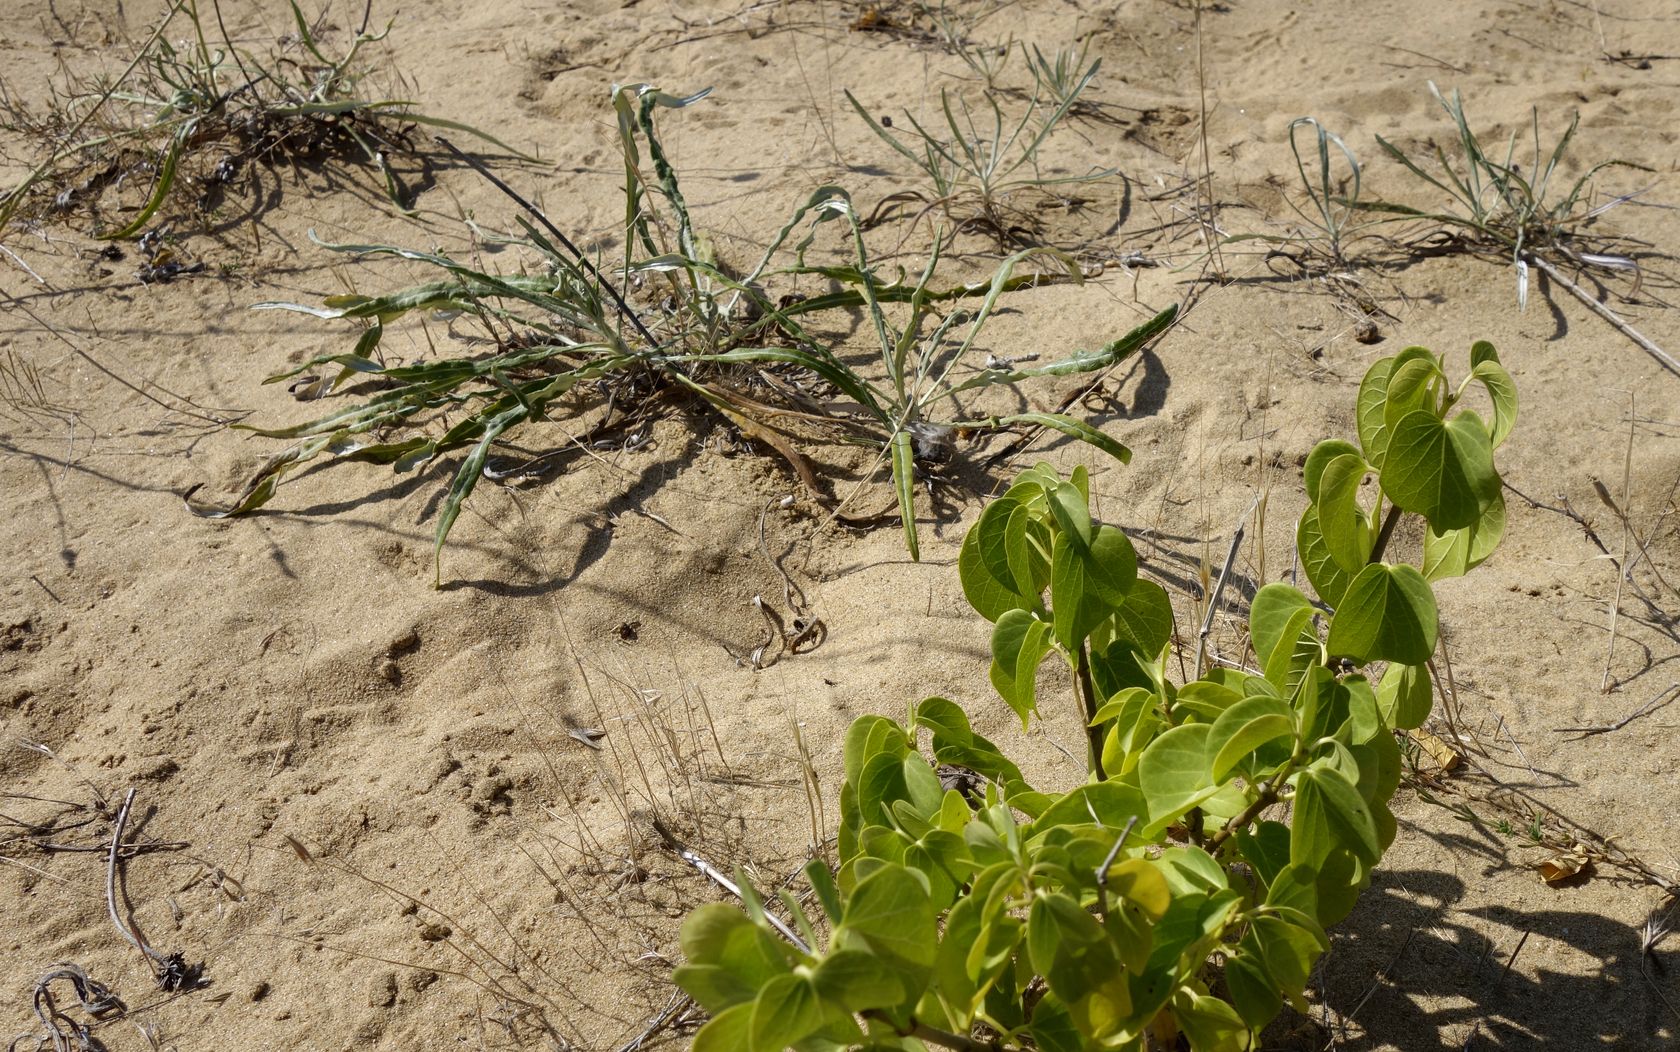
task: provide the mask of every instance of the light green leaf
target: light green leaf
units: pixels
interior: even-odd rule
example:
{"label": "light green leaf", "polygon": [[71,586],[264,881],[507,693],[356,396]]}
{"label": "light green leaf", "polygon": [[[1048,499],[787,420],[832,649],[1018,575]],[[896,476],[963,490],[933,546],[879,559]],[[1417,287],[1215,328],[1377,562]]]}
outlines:
{"label": "light green leaf", "polygon": [[1379,683],[1377,695],[1379,713],[1387,726],[1394,729],[1406,730],[1421,726],[1428,717],[1432,706],[1432,688],[1426,667],[1391,662]]}
{"label": "light green leaf", "polygon": [[1378,659],[1418,665],[1428,662],[1437,639],[1437,612],[1433,593],[1421,573],[1409,566],[1378,563],[1368,566],[1355,577],[1332,619],[1327,648],[1333,657],[1346,657],[1360,664]]}
{"label": "light green leaf", "polygon": [[[1349,849],[1364,862],[1374,865],[1382,856],[1376,826],[1369,806],[1349,779],[1335,768],[1321,765],[1307,768],[1302,772],[1297,785],[1296,803],[1298,819],[1304,808],[1315,807],[1321,812],[1313,819],[1324,823],[1335,846]],[[1297,863],[1314,864],[1323,858],[1295,858],[1292,847],[1292,859]]]}
{"label": "light green leaf", "polygon": [[1332,607],[1338,606],[1354,575],[1342,569],[1333,556],[1322,533],[1317,507],[1308,506],[1297,527],[1296,542],[1304,571],[1321,600]]}
{"label": "light green leaf", "polygon": [[905,783],[905,759],[886,753],[877,753],[866,762],[856,785],[858,808],[865,826],[892,826],[891,808],[894,803],[906,799],[908,788]]}
{"label": "light green leaf", "polygon": [[752,1001],[757,991],[754,987],[749,986],[731,970],[721,965],[683,964],[673,971],[673,980],[700,1005],[715,1014],[727,1007]]}
{"label": "light green leaf", "polygon": [[1427,529],[1423,547],[1422,570],[1426,580],[1433,581],[1463,575],[1486,560],[1500,543],[1506,526],[1506,507],[1502,494],[1497,492],[1477,521],[1468,526],[1439,532],[1432,525]]}
{"label": "light green leaf", "polygon": [[1070,482],[1058,484],[1049,494],[1049,507],[1061,531],[1072,534],[1083,546],[1090,546],[1093,526],[1085,494],[1076,486]]}
{"label": "light green leaf", "polygon": [[1114,638],[1129,641],[1140,654],[1151,660],[1159,656],[1171,638],[1174,630],[1173,607],[1166,591],[1159,583],[1136,577],[1127,591],[1126,597],[1114,614]]}
{"label": "light green leaf", "polygon": [[750,1028],[756,1002],[747,1002],[730,1007],[713,1015],[709,1022],[697,1033],[691,1046],[692,1052],[740,1052],[750,1046]]}
{"label": "light green leaf", "polygon": [[1518,398],[1514,381],[1501,363],[1492,344],[1486,341],[1478,341],[1471,349],[1472,368],[1471,377],[1482,384],[1492,401],[1493,415],[1489,430],[1491,444],[1495,449],[1502,445],[1515,425],[1518,413]]}
{"label": "light green leaf", "polygon": [[1067,652],[1073,652],[1109,614],[1112,608],[1101,599],[1089,582],[1090,556],[1088,547],[1067,529],[1056,536],[1052,553],[1051,584],[1052,616],[1056,638]]}
{"label": "light green leaf", "polygon": [[1182,987],[1175,995],[1172,1008],[1180,1028],[1188,1038],[1193,1052],[1246,1052],[1251,1045],[1249,1029],[1232,1006],[1217,998],[1196,993],[1188,987]]}
{"label": "light green leaf", "polygon": [[1437,359],[1432,354],[1422,354],[1397,362],[1389,377],[1385,394],[1384,423],[1388,430],[1392,445],[1393,430],[1400,419],[1414,411],[1424,410],[1438,416],[1435,410],[1439,402],[1439,389],[1445,379]]}
{"label": "light green leaf", "polygon": [[[727,969],[750,991],[755,991],[774,976],[785,973],[790,967],[786,952],[776,939],[737,908],[721,903],[709,903],[696,908],[684,922],[680,935],[680,944],[686,958],[693,964],[714,965]],[[715,1010],[717,1006],[707,1004],[708,1010]]]}
{"label": "light green leaf", "polygon": [[802,975],[784,974],[773,979],[761,989],[754,1003],[748,1030],[748,1052],[781,1052],[819,1029],[823,1021],[822,1009],[810,979]]}
{"label": "light green leaf", "polygon": [[1036,596],[1031,599],[1016,590],[1008,552],[1008,529],[1011,517],[1024,506],[1007,496],[990,503],[965,538],[959,557],[959,577],[966,597],[973,608],[989,621],[996,622],[1006,611],[1033,608]]}
{"label": "light green leaf", "polygon": [[1316,504],[1321,501],[1320,484],[1325,467],[1333,460],[1344,455],[1360,456],[1359,448],[1344,440],[1338,439],[1326,439],[1318,444],[1309,454],[1304,465],[1304,482],[1309,502]]}
{"label": "light green leaf", "polygon": [[1396,421],[1381,476],[1383,491],[1402,509],[1423,515],[1438,531],[1470,526],[1499,494],[1500,480],[1494,469],[1488,430],[1477,415],[1467,410],[1446,423],[1429,410],[1415,410]]}
{"label": "light green leaf", "polygon": [[990,672],[991,681],[1000,695],[1021,718],[1024,730],[1036,706],[1036,678],[1038,666],[1051,648],[1051,626],[1024,609],[1009,610],[997,619],[992,638],[993,661]]}
{"label": "light green leaf", "polygon": [[1095,823],[1118,833],[1134,817],[1141,821],[1147,817],[1148,802],[1138,787],[1111,780],[1079,786],[1058,800],[1034,821],[1028,832],[1029,843],[1037,843],[1059,826]]}
{"label": "light green leaf", "polygon": [[1258,694],[1238,702],[1226,710],[1213,724],[1207,738],[1206,762],[1212,779],[1219,783],[1243,759],[1268,742],[1294,733],[1293,711],[1283,700]]}
{"label": "light green leaf", "polygon": [[1413,359],[1433,360],[1429,352],[1422,347],[1410,347],[1393,357],[1378,360],[1367,372],[1360,386],[1356,406],[1358,432],[1366,460],[1379,470],[1383,467],[1389,434],[1385,421],[1385,413],[1388,403],[1388,387],[1390,378],[1395,368]]}
{"label": "light green leaf", "polygon": [[1208,762],[1208,742],[1212,727],[1208,724],[1186,724],[1166,730],[1143,750],[1138,766],[1139,783],[1148,803],[1151,819],[1142,834],[1147,837],[1163,830],[1180,816],[1217,791],[1218,786],[1212,783]]}
{"label": "light green leaf", "polygon": [[843,747],[843,760],[845,781],[854,785],[860,780],[865,764],[878,753],[886,752],[897,758],[903,757],[911,748],[902,728],[893,721],[880,715],[866,714],[855,719],[848,729]]}
{"label": "light green leaf", "polygon": [[1050,557],[1053,540],[1050,527],[1023,503],[1018,502],[1009,515],[1005,531],[1005,547],[1009,577],[999,577],[1022,596],[1032,600],[1037,599],[1049,584],[1051,576]]}
{"label": "light green leaf", "polygon": [[1137,579],[1137,558],[1132,545],[1123,532],[1113,526],[1097,525],[1094,530],[1089,550],[1084,553],[1085,575],[1088,587],[1105,604],[1112,607],[1126,602]]}
{"label": "light green leaf", "polygon": [[1256,656],[1268,680],[1280,688],[1287,687],[1288,673],[1294,661],[1298,642],[1305,631],[1309,632],[1315,609],[1300,591],[1288,585],[1274,582],[1261,588],[1250,605],[1250,631]]}
{"label": "light green leaf", "polygon": [[902,984],[894,974],[881,968],[873,955],[864,950],[848,949],[832,953],[819,964],[812,976],[811,982],[818,996],[824,1001],[843,1006],[847,1012],[859,1012],[872,1008],[883,1008],[903,1003],[907,998]]}
{"label": "light green leaf", "polygon": [[888,863],[860,880],[847,901],[842,923],[834,936],[836,948],[860,948],[874,951],[884,963],[892,964],[901,977],[916,980],[905,984],[915,992],[925,978],[925,969],[931,966],[937,951],[937,933],[934,910],[924,883],[904,867]]}
{"label": "light green leaf", "polygon": [[1046,413],[1033,411],[976,421],[956,421],[953,426],[1000,428],[1021,424],[1026,424],[1050,428],[1070,437],[1087,443],[1107,453],[1123,464],[1129,463],[1132,455],[1129,448],[1090,424],[1060,413]]}
{"label": "light green leaf", "polygon": [[1351,574],[1360,571],[1368,562],[1374,541],[1367,514],[1358,502],[1358,492],[1368,469],[1365,459],[1355,454],[1345,454],[1335,458],[1325,465],[1319,485],[1318,521],[1326,546],[1340,568]]}

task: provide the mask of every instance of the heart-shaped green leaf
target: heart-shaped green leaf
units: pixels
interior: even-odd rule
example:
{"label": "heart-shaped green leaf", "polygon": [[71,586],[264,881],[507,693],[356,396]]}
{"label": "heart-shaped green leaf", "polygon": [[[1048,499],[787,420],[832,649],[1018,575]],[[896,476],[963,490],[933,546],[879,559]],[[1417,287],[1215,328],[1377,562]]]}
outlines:
{"label": "heart-shaped green leaf", "polygon": [[993,632],[992,643],[993,661],[990,672],[991,681],[1001,696],[1021,718],[1024,730],[1035,707],[1037,667],[1051,648],[1051,626],[1025,610],[1017,609],[1008,611],[998,618]]}
{"label": "heart-shaped green leaf", "polygon": [[1339,567],[1349,573],[1357,573],[1369,560],[1374,540],[1367,515],[1358,500],[1358,492],[1368,470],[1367,462],[1356,454],[1344,454],[1333,459],[1325,466],[1319,483],[1318,522],[1327,548]]}
{"label": "heart-shaped green leaf", "polygon": [[1149,822],[1142,833],[1151,837],[1218,790],[1209,771],[1207,745],[1212,728],[1210,724],[1185,724],[1163,732],[1142,751],[1138,766],[1139,784],[1146,798],[1149,810]]}
{"label": "heart-shaped green leaf", "polygon": [[[1368,370],[1360,386],[1356,407],[1358,432],[1366,460],[1380,470],[1383,465],[1389,437],[1386,415],[1389,405],[1389,384],[1395,370],[1414,360],[1420,360],[1433,364],[1433,357],[1425,348],[1409,347],[1396,356],[1378,361]],[[1425,401],[1414,390],[1410,396],[1413,401],[1412,407],[1421,408]]]}
{"label": "heart-shaped green leaf", "polygon": [[1504,533],[1506,522],[1506,507],[1502,494],[1497,492],[1477,521],[1468,526],[1439,532],[1431,525],[1426,532],[1423,548],[1422,573],[1431,582],[1464,574],[1487,559],[1497,547]]}
{"label": "heart-shaped green leaf", "polygon": [[1420,409],[1407,413],[1394,424],[1381,477],[1383,491],[1402,509],[1426,516],[1432,527],[1442,531],[1472,525],[1499,494],[1500,480],[1494,469],[1488,429],[1474,413],[1465,411],[1447,423],[1428,410]]}
{"label": "heart-shaped green leaf", "polygon": [[[1298,819],[1303,808],[1318,808],[1336,846],[1350,849],[1362,861],[1373,865],[1380,859],[1381,853],[1376,826],[1369,806],[1353,783],[1338,770],[1327,766],[1313,766],[1302,771],[1297,784],[1296,803]],[[1294,860],[1312,865],[1315,860],[1308,858]]]}
{"label": "heart-shaped green leaf", "polygon": [[1436,643],[1438,619],[1433,593],[1419,571],[1409,566],[1378,563],[1368,566],[1352,580],[1332,620],[1327,647],[1332,656],[1347,657],[1360,665],[1377,659],[1420,665],[1428,662]]}
{"label": "heart-shaped green leaf", "polygon": [[1427,719],[1432,707],[1432,688],[1426,667],[1391,662],[1379,683],[1377,691],[1378,711],[1387,727],[1405,730],[1417,728]]}
{"label": "heart-shaped green leaf", "polygon": [[1281,699],[1260,695],[1243,699],[1225,711],[1213,724],[1206,741],[1207,754],[1205,761],[1209,766],[1209,773],[1214,781],[1222,781],[1232,768],[1265,743],[1294,733],[1293,710]]}
{"label": "heart-shaped green leaf", "polygon": [[1109,616],[1113,608],[1100,597],[1089,577],[1093,564],[1089,546],[1077,539],[1076,535],[1064,530],[1056,536],[1052,553],[1051,578],[1051,610],[1056,638],[1067,652],[1074,652],[1090,633]]}
{"label": "heart-shaped green leaf", "polygon": [[819,1029],[823,1021],[822,1007],[809,977],[789,973],[776,977],[761,989],[755,1001],[749,1025],[747,1049],[751,1052],[781,1052]]}
{"label": "heart-shaped green leaf", "polygon": [[1490,398],[1493,410],[1489,433],[1492,446],[1497,449],[1505,440],[1515,425],[1518,413],[1518,398],[1514,381],[1500,361],[1492,344],[1485,341],[1478,341],[1471,349],[1472,368],[1471,377],[1482,384]]}
{"label": "heart-shaped green leaf", "polygon": [[1303,479],[1309,502],[1316,504],[1320,501],[1320,483],[1325,467],[1333,460],[1344,455],[1360,456],[1360,449],[1348,441],[1337,439],[1327,439],[1322,441],[1309,453],[1303,468]]}
{"label": "heart-shaped green leaf", "polygon": [[1291,586],[1276,581],[1261,588],[1251,604],[1250,629],[1256,656],[1268,680],[1280,687],[1287,687],[1288,673],[1293,664],[1299,639],[1309,627],[1316,611],[1304,595]]}
{"label": "heart-shaped green leaf", "polygon": [[852,891],[844,909],[843,920],[834,936],[837,948],[860,948],[874,953],[880,962],[893,968],[911,996],[917,994],[937,953],[937,930],[935,912],[923,880],[903,866],[887,863],[861,879]]}
{"label": "heart-shaped green leaf", "polygon": [[1136,577],[1127,591],[1126,597],[1114,614],[1114,637],[1128,641],[1141,654],[1151,660],[1159,656],[1172,637],[1174,626],[1173,607],[1166,591],[1159,583]]}
{"label": "heart-shaped green leaf", "polygon": [[1037,592],[1030,598],[1017,591],[1009,557],[1009,524],[1011,516],[1023,507],[1020,501],[1007,496],[991,502],[965,537],[959,556],[959,577],[967,600],[986,620],[994,622],[1009,610],[1033,608]]}
{"label": "heart-shaped green leaf", "polygon": [[1137,576],[1137,558],[1133,546],[1122,531],[1110,525],[1098,525],[1094,529],[1090,546],[1085,556],[1085,574],[1088,588],[1107,605],[1114,607],[1126,602]]}

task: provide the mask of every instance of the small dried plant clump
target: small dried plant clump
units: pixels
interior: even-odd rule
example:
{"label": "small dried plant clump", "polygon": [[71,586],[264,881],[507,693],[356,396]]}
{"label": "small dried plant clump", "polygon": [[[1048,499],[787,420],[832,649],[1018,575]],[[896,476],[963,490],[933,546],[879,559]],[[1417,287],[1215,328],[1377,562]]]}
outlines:
{"label": "small dried plant clump", "polygon": [[[398,161],[418,155],[415,124],[463,130],[511,153],[518,153],[482,131],[416,111],[412,103],[371,90],[378,68],[368,61],[368,48],[386,39],[392,24],[370,31],[367,11],[343,53],[331,53],[323,38],[331,32],[321,21],[311,22],[294,1],[288,5],[294,29],[260,54],[233,42],[216,0],[203,12],[197,0],[176,0],[119,74],[90,76],[65,69],[45,104],[31,105],[0,80],[0,128],[25,144],[26,156],[5,158],[30,171],[22,181],[0,194],[0,238],[14,220],[81,217],[100,238],[119,240],[139,236],[154,219],[192,215],[215,222],[229,197],[228,190],[244,180],[252,202],[263,199],[260,170],[342,163],[377,170],[385,197],[406,212],[413,202]],[[389,74],[394,89],[409,90],[398,75]]]}

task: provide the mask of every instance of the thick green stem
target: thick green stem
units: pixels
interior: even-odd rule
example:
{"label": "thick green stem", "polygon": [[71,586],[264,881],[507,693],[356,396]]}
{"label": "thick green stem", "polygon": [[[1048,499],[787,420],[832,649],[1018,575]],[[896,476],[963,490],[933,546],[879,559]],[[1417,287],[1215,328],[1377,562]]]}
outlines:
{"label": "thick green stem", "polygon": [[1093,725],[1100,703],[1093,683],[1087,644],[1081,639],[1076,655],[1076,679],[1083,712],[1089,753],[1089,768],[1099,782],[1106,778],[1102,763],[1103,733],[1101,728]]}

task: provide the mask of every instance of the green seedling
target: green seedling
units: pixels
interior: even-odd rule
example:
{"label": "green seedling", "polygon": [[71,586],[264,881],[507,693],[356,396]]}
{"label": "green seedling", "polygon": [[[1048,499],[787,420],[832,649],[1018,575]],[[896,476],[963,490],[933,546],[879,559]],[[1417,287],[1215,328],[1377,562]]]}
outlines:
{"label": "green seedling", "polygon": [[[1356,156],[1341,138],[1312,117],[1300,117],[1289,124],[1289,142],[1306,200],[1306,207],[1285,196],[1285,202],[1306,224],[1304,231],[1283,235],[1249,233],[1223,239],[1226,245],[1249,241],[1298,246],[1311,255],[1321,256],[1335,269],[1347,266],[1347,248],[1361,229],[1372,224],[1354,222],[1359,209],[1362,171]],[[1307,151],[1302,150],[1303,134],[1307,143]]]}
{"label": "green seedling", "polygon": [[[1358,479],[1369,473],[1442,539],[1486,524],[1497,488],[1490,452],[1515,421],[1515,398],[1490,346],[1477,344],[1472,376],[1493,395],[1490,419],[1452,410],[1466,388],[1447,389],[1438,361],[1420,348],[1376,363],[1359,393],[1360,442],[1324,442],[1307,465],[1313,519],[1332,518],[1344,584],[1318,604],[1288,584],[1266,584],[1252,600],[1249,626],[1259,672],[1221,667],[1187,684],[1168,678],[1174,612],[1163,588],[1139,576],[1136,552],[1122,531],[1092,517],[1085,470],[1064,479],[1041,463],[986,509],[965,537],[958,570],[967,601],[993,625],[991,683],[1025,725],[1039,711],[1038,670],[1046,658],[1066,666],[1088,735],[1088,780],[1066,793],[1037,789],[954,701],[934,696],[913,706],[902,720],[872,714],[855,720],[845,739],[838,873],[814,862],[805,869],[822,916],[810,917],[792,894],[781,896],[801,934],[797,945],[776,933],[755,890],[743,884],[746,912],[721,903],[699,907],[684,924],[677,982],[713,1015],[693,1041],[696,1052],[830,1048],[1048,1050],[1187,1048],[1201,1052],[1246,1051],[1286,1003],[1305,1011],[1304,991],[1332,926],[1349,914],[1397,831],[1389,806],[1403,771],[1398,733],[1428,718],[1432,693],[1423,669],[1437,643],[1437,607],[1423,567],[1385,561],[1388,539],[1358,507]],[[943,787],[936,764],[969,770],[984,784],[977,792]],[[1494,534],[1477,531],[1453,569],[1485,556]]]}
{"label": "green seedling", "polygon": [[849,90],[845,94],[852,107],[881,140],[912,163],[929,184],[928,188],[890,197],[882,205],[899,198],[919,200],[923,205],[920,216],[939,210],[960,227],[979,223],[1005,242],[1015,240],[1020,212],[1006,207],[1010,197],[1021,192],[1086,184],[1115,175],[1115,169],[1095,168],[1081,174],[1055,176],[1044,174],[1039,152],[1095,78],[1101,64],[1098,59],[1069,83],[1048,88],[1035,66],[1038,87],[1022,112],[1006,117],[996,92],[985,92],[978,108],[946,89],[940,92],[940,111],[945,129],[931,131],[906,110],[907,130],[896,134],[872,116]]}
{"label": "green seedling", "polygon": [[1501,153],[1490,154],[1470,126],[1459,91],[1446,98],[1432,81],[1428,88],[1452,122],[1461,155],[1453,159],[1438,145],[1434,151],[1436,173],[1428,171],[1398,146],[1378,136],[1378,145],[1409,171],[1446,195],[1454,207],[1448,211],[1433,211],[1391,202],[1349,202],[1356,207],[1402,219],[1423,219],[1453,227],[1473,243],[1508,251],[1517,272],[1519,305],[1526,306],[1530,256],[1561,258],[1579,267],[1639,272],[1637,262],[1628,256],[1586,250],[1582,243],[1583,231],[1594,219],[1631,198],[1630,194],[1590,208],[1587,203],[1593,178],[1608,167],[1644,168],[1619,159],[1597,163],[1571,182],[1559,170],[1580,122],[1578,112],[1549,152],[1542,147],[1537,109],[1531,111],[1532,154],[1526,166],[1517,157],[1518,132],[1513,131]]}
{"label": "green seedling", "polygon": [[[285,381],[328,366],[337,371],[311,388],[323,396],[351,379],[377,378],[385,388],[372,398],[299,425],[251,431],[295,442],[263,466],[227,515],[254,511],[272,498],[284,476],[324,454],[393,465],[397,471],[421,470],[446,453],[466,449],[439,511],[434,550],[439,554],[462,505],[483,477],[499,473],[489,460],[510,434],[560,412],[575,412],[587,392],[614,391],[594,434],[626,419],[613,414],[618,392],[668,385],[687,390],[788,459],[821,499],[826,495],[794,445],[808,438],[787,429],[791,419],[831,440],[870,446],[889,462],[907,547],[919,557],[914,506],[918,478],[951,453],[955,429],[984,432],[1026,425],[1051,427],[1125,461],[1127,447],[1090,424],[1064,414],[1030,412],[968,420],[953,410],[957,397],[1034,378],[1107,369],[1163,333],[1176,316],[1173,307],[1108,345],[1035,367],[970,362],[976,338],[1004,294],[1047,281],[1081,279],[1074,261],[1052,249],[1030,249],[1005,258],[989,281],[945,287],[932,284],[941,254],[938,240],[916,280],[882,278],[867,256],[862,227],[849,195],[839,187],[821,187],[798,208],[746,274],[730,273],[713,258],[705,234],[695,229],[676,174],[655,131],[655,111],[690,107],[706,94],[674,97],[644,84],[613,90],[625,175],[624,259],[608,267],[578,254],[559,231],[525,222],[519,243],[538,260],[533,272],[493,275],[446,256],[383,245],[328,245],[338,251],[403,258],[440,272],[434,282],[379,296],[336,296],[319,308],[291,303],[258,304],[363,325],[354,350],[316,358],[267,382]],[[495,339],[497,350],[484,356],[388,364],[378,354],[386,329],[406,314],[431,311],[467,311]],[[813,320],[860,308],[879,353],[874,366],[855,366],[805,327]],[[790,394],[786,404],[767,405],[735,380],[756,370],[774,370],[826,392],[823,402]],[[847,232],[848,265],[819,265],[805,260],[823,224],[838,220]],[[764,283],[816,279],[835,290],[805,298],[773,296]],[[1030,258],[1051,261],[1051,273],[1019,273]],[[942,305],[977,300],[977,306],[934,318]],[[632,306],[619,290],[638,286],[643,304]]]}

